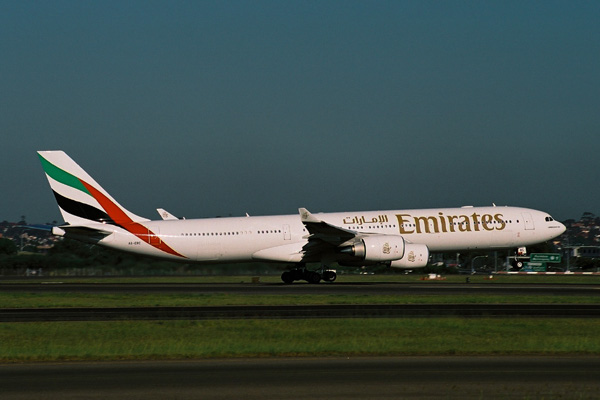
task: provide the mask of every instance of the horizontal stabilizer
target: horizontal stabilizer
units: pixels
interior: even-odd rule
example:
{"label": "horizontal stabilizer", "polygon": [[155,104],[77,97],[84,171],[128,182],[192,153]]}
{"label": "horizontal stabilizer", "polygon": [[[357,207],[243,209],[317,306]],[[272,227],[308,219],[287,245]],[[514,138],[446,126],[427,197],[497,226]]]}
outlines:
{"label": "horizontal stabilizer", "polygon": [[52,233],[55,235],[95,243],[103,239],[114,232],[98,227],[86,226],[62,225],[64,226],[56,226],[52,228]]}
{"label": "horizontal stabilizer", "polygon": [[33,224],[31,225],[20,225],[17,227],[28,229],[38,230],[47,231],[52,231],[52,229],[54,226],[55,225],[39,224]]}

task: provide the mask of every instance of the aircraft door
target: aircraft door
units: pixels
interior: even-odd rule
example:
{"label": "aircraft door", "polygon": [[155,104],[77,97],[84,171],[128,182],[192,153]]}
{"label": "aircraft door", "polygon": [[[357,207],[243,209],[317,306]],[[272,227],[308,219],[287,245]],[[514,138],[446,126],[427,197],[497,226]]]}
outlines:
{"label": "aircraft door", "polygon": [[291,234],[290,225],[288,224],[284,224],[283,227],[284,240],[291,240]]}
{"label": "aircraft door", "polygon": [[154,228],[153,231],[149,230],[148,231],[148,243],[153,246],[161,245],[161,241],[159,228]]}
{"label": "aircraft door", "polygon": [[535,228],[532,216],[529,212],[524,212],[526,213],[522,213],[523,218],[524,222],[525,230],[534,230]]}

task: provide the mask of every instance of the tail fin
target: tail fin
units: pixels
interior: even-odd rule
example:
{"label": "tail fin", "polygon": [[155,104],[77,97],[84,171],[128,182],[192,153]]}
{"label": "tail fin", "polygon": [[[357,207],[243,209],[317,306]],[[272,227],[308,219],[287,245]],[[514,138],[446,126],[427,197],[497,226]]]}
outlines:
{"label": "tail fin", "polygon": [[63,151],[37,151],[50,185],[53,191],[63,218],[69,225],[84,225],[93,222],[100,222],[121,225],[133,222],[149,221],[130,212],[116,202],[103,188]]}

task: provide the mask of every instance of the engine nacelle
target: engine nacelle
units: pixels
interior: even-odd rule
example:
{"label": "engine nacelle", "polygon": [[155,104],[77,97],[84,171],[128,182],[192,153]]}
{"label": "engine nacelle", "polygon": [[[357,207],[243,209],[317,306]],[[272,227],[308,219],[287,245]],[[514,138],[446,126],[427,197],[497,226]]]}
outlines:
{"label": "engine nacelle", "polygon": [[385,235],[375,235],[371,236],[366,236],[350,246],[343,248],[340,252],[350,254],[365,261],[374,262],[383,262],[401,259],[405,253],[405,242],[403,236]]}
{"label": "engine nacelle", "polygon": [[390,267],[404,269],[422,268],[426,266],[428,262],[429,258],[429,251],[427,246],[423,244],[409,243],[405,245],[405,250],[404,257],[400,259],[391,261]]}

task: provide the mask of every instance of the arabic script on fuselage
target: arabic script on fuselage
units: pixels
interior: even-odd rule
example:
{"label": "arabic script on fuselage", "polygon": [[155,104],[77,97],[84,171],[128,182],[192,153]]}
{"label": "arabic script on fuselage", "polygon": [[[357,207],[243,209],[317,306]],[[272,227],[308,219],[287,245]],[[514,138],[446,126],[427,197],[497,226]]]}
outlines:
{"label": "arabic script on fuselage", "polygon": [[364,216],[360,216],[348,217],[344,218],[343,223],[347,225],[354,225],[375,224],[381,224],[388,223],[388,219],[387,215],[379,215],[375,217],[369,218]]}

